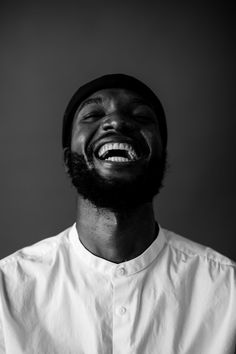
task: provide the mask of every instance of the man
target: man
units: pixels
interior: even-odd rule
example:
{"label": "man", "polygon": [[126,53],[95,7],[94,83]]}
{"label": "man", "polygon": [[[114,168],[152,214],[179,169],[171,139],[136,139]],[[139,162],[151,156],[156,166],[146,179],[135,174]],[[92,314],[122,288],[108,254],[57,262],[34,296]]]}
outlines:
{"label": "man", "polygon": [[147,86],[135,78],[120,73],[101,77],[82,86],[71,99],[64,116],[63,129],[63,145],[66,168],[78,193],[77,223],[60,234],[17,252],[1,261],[0,302],[0,353],[16,354],[20,353],[127,354],[234,354],[236,327],[236,292],[235,263],[217,252],[193,242],[164,229],[155,221],[152,203],[162,184],[166,163],[167,128],[164,111],[158,98]]}

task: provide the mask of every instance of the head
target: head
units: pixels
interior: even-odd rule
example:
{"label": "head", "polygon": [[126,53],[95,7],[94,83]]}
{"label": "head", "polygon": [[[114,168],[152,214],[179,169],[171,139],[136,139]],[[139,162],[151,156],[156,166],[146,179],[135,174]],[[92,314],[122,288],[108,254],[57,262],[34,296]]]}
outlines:
{"label": "head", "polygon": [[101,77],[81,87],[72,98],[68,106],[64,117],[63,134],[63,143],[65,162],[68,172],[79,195],[93,203],[97,208],[122,209],[130,208],[152,201],[153,197],[158,193],[162,185],[166,163],[166,146],[167,136],[165,116],[160,102],[157,97],[148,87],[138,80],[129,76],[120,74],[114,74]]}

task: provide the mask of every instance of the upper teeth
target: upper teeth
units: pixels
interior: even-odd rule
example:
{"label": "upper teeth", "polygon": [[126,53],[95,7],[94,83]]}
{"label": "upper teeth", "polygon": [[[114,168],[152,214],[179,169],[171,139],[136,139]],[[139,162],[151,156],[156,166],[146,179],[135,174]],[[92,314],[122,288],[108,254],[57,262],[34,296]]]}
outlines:
{"label": "upper teeth", "polygon": [[131,159],[137,159],[137,155],[135,151],[132,146],[126,143],[106,143],[99,149],[98,154],[99,157],[102,157],[107,151],[112,150],[125,150],[127,151],[130,158]]}

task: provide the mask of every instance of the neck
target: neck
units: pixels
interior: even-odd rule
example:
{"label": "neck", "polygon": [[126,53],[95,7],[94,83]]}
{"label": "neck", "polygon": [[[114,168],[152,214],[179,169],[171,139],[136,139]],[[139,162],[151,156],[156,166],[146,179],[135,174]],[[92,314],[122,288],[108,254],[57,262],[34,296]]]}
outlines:
{"label": "neck", "polygon": [[143,204],[128,210],[123,210],[115,211],[108,209],[101,209],[96,207],[87,200],[85,200],[81,197],[79,197],[78,202],[76,225],[80,240],[85,247],[92,253],[97,256],[115,263],[120,263],[135,258],[146,250],[153,241],[158,232],[154,217],[153,206],[151,202]]}

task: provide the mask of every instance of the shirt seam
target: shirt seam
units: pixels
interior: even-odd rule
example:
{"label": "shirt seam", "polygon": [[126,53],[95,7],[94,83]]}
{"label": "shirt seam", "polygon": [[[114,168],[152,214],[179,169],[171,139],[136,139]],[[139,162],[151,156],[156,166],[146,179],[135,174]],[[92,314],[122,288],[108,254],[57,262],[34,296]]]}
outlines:
{"label": "shirt seam", "polygon": [[191,257],[198,256],[202,259],[209,261],[209,262],[212,261],[221,265],[223,265],[231,267],[236,268],[236,264],[233,261],[229,260],[229,263],[227,263],[223,262],[218,259],[204,255],[202,255],[199,253],[195,253],[192,251],[190,249],[188,253],[186,249],[186,251],[178,247],[173,245],[171,240],[167,240],[168,245],[174,249],[179,251],[186,255],[187,256]]}
{"label": "shirt seam", "polygon": [[[6,266],[10,263],[13,263],[14,261],[28,259],[34,258],[34,256],[28,255],[24,258],[21,255],[23,250],[26,248],[35,246],[38,243],[36,243],[29,246],[24,247],[3,259],[0,260],[0,268],[2,268]],[[53,250],[51,249],[55,249],[56,246],[65,241],[64,239],[64,235],[58,239],[57,239],[52,242],[51,245],[50,249],[45,250],[44,252],[42,251],[39,256],[35,256],[35,258],[43,257],[44,256],[51,251]],[[39,242],[41,242],[40,240]],[[43,240],[42,241],[43,243]]]}

